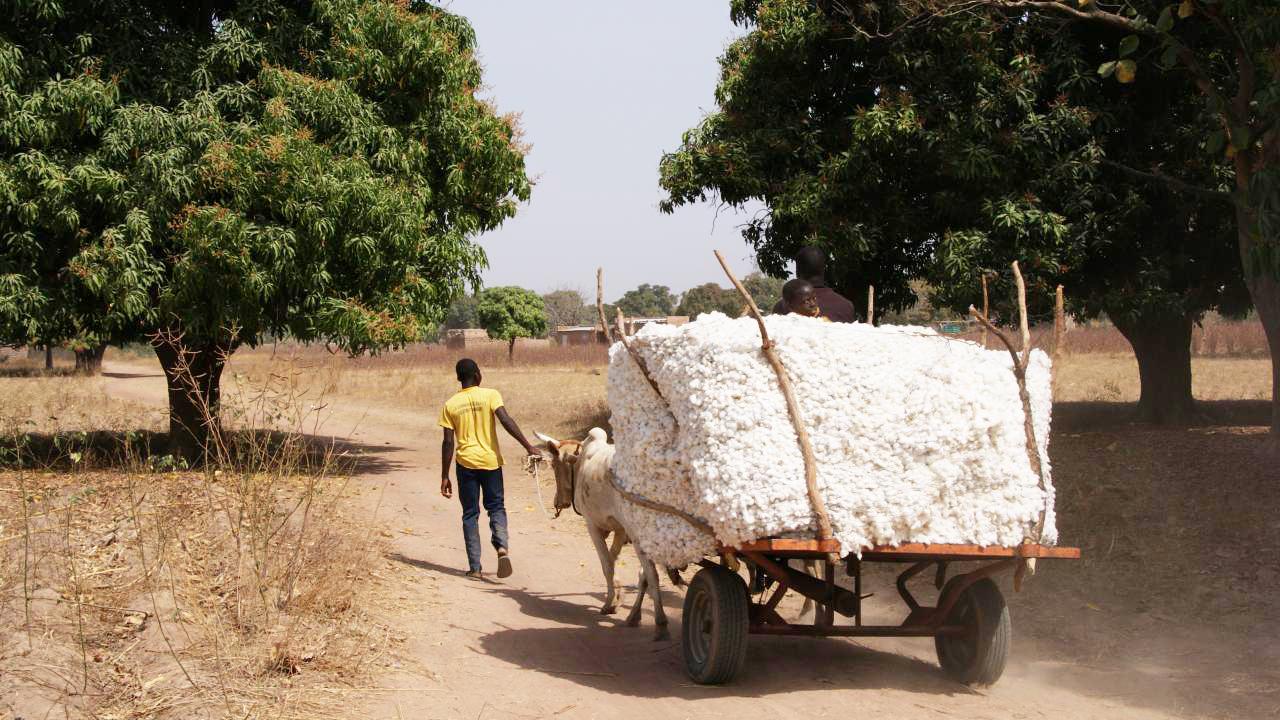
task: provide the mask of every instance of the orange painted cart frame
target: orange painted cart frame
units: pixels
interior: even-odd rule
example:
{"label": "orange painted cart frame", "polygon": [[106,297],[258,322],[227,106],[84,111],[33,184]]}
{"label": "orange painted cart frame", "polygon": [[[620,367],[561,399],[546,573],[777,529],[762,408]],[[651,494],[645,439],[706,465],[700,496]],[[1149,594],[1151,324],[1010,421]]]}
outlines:
{"label": "orange painted cart frame", "polygon": [[[728,682],[739,672],[745,660],[748,635],[784,635],[866,637],[933,637],[941,666],[952,677],[967,684],[990,685],[1004,672],[1012,629],[1007,606],[993,577],[1005,571],[1015,571],[1015,586],[1020,585],[1025,559],[1079,559],[1080,549],[1028,543],[1013,547],[940,544],[909,544],[864,548],[860,556],[842,554],[839,542],[775,538],[720,549],[719,563],[706,558],[686,593],[682,639],[687,671],[695,683],[714,684]],[[863,622],[862,601],[871,595],[863,594],[862,564],[872,562],[910,564],[897,577],[896,588],[908,611],[904,620],[898,625],[870,625]],[[784,596],[792,590],[816,602],[814,622],[806,624],[789,623],[776,610]],[[907,588],[909,579],[932,567],[939,597],[933,606],[922,605]],[[757,601],[736,571],[739,562],[747,564],[753,578],[766,577]],[[854,584],[852,591],[837,584],[832,558],[840,558]],[[791,560],[814,561],[821,572],[816,576],[789,566]],[[975,562],[979,566],[947,578],[951,562]],[[838,625],[833,621],[837,613],[853,619],[852,625]]]}

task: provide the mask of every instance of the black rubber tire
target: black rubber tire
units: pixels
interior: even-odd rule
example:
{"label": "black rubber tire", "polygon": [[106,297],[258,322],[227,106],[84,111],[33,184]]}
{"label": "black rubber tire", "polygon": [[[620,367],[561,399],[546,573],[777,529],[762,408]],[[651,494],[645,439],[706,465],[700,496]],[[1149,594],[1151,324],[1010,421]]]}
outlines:
{"label": "black rubber tire", "polygon": [[983,578],[966,589],[950,612],[946,624],[966,626],[967,630],[963,635],[935,636],[935,643],[939,664],[952,678],[967,685],[986,686],[994,684],[1003,674],[1007,661],[1012,638],[1011,621],[1007,605],[997,584],[989,578]]}
{"label": "black rubber tire", "polygon": [[731,681],[741,670],[745,663],[749,628],[749,599],[746,586],[741,577],[720,566],[703,568],[695,575],[686,592],[683,608],[682,627],[682,647],[687,673],[696,684],[717,685]]}

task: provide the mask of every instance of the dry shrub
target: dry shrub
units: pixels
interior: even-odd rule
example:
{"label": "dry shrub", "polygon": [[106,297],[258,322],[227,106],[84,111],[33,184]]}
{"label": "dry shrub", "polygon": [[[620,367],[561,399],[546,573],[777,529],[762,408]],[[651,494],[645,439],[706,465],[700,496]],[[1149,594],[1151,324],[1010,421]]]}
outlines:
{"label": "dry shrub", "polygon": [[[42,380],[6,380],[0,407],[0,433],[7,436],[6,470],[0,471],[0,707],[0,716],[139,717],[342,717],[332,684],[350,684],[383,657],[394,635],[383,623],[376,588],[396,580],[383,577],[385,542],[375,528],[344,513],[347,493],[339,457],[331,449],[317,448],[302,435],[296,377],[279,372],[268,382],[229,400],[232,429],[222,437],[216,462],[197,472],[166,456],[148,456],[128,442],[108,456],[69,450],[48,469],[50,459],[31,457],[26,439],[33,427],[55,438],[76,438],[73,407],[92,420],[102,404],[90,379],[59,391]],[[58,427],[22,414],[45,412],[57,409]],[[262,433],[234,428],[272,427],[296,429]]]}

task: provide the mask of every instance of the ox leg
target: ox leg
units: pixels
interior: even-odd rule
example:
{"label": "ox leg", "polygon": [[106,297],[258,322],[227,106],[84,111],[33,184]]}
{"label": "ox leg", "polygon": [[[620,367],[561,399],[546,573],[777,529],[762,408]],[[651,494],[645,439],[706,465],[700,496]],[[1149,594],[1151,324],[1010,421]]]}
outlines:
{"label": "ox leg", "polygon": [[[613,531],[609,552],[611,563],[610,567],[614,569],[613,573],[616,577],[616,572],[617,562],[623,547],[630,541],[625,532],[620,530]],[[625,588],[621,588],[617,586],[616,582],[611,582],[611,586],[615,588],[615,599],[613,605],[615,608],[624,602]]]}
{"label": "ox leg", "polygon": [[674,587],[682,587],[686,585],[680,573],[685,568],[675,568],[664,566],[666,572]]}
{"label": "ox leg", "polygon": [[628,624],[634,626],[639,624],[641,607],[646,589],[651,594],[654,608],[655,624],[655,640],[664,640],[669,639],[668,623],[661,600],[659,576],[655,564],[638,547],[636,551],[641,565],[641,584],[636,602],[628,618]]}
{"label": "ox leg", "polygon": [[605,615],[613,614],[616,610],[615,564],[614,560],[616,556],[611,553],[605,541],[604,534],[592,524],[588,523],[587,527],[589,535],[597,552],[606,583],[606,595],[605,602],[600,612]]}
{"label": "ox leg", "polygon": [[626,619],[626,624],[631,627],[637,627],[640,623],[642,606],[648,587],[648,578],[645,571],[645,558],[637,548],[637,554],[640,566],[636,596],[631,609]]}

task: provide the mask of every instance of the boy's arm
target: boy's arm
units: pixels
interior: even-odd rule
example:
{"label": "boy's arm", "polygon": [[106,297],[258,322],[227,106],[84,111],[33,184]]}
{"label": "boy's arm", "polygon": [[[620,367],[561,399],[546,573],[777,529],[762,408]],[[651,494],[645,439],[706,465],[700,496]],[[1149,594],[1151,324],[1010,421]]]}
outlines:
{"label": "boy's arm", "polygon": [[454,430],[450,428],[444,428],[443,437],[441,448],[441,494],[446,498],[450,498],[452,494],[452,489],[449,471],[454,451]]}
{"label": "boy's arm", "polygon": [[527,440],[516,423],[507,412],[505,407],[498,407],[495,411],[495,415],[506,431],[516,440],[521,444],[529,455],[539,455],[540,451]]}

